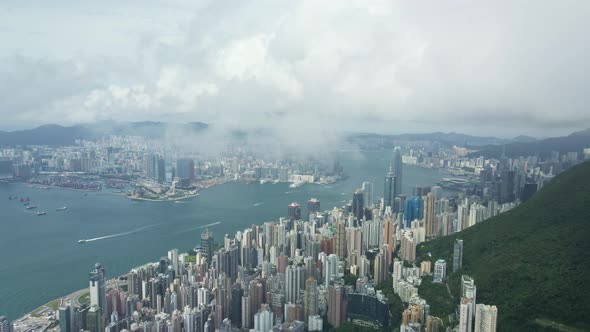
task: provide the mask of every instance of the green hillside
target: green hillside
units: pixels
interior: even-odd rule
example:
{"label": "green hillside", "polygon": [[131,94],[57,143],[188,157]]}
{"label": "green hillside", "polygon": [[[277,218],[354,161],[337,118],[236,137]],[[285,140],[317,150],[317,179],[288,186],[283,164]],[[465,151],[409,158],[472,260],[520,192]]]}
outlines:
{"label": "green hillside", "polygon": [[[447,260],[448,272],[451,273],[451,257],[455,238],[464,239],[464,257],[462,270],[448,276],[448,281],[453,298],[453,303],[458,304],[460,294],[460,274],[468,274],[475,278],[477,289],[477,302],[498,305],[498,331],[525,330],[542,330],[554,322],[562,324],[561,330],[567,331],[590,330],[590,288],[588,280],[590,269],[590,162],[585,162],[559,175],[528,201],[515,209],[456,234],[425,243],[419,247],[419,257],[433,261],[439,258]],[[448,311],[448,306],[435,307],[441,299],[433,299],[433,311]]]}

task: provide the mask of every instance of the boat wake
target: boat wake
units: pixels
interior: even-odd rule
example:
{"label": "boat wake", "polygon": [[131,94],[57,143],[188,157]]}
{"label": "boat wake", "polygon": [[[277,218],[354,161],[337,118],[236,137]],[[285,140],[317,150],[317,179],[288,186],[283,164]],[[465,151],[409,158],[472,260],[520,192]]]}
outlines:
{"label": "boat wake", "polygon": [[263,204],[263,202],[258,202],[260,203],[254,203],[253,206],[258,206]]}
{"label": "boat wake", "polygon": [[289,194],[293,192],[294,191],[286,191],[285,194]]}
{"label": "boat wake", "polygon": [[131,231],[120,233],[109,235],[93,238],[80,240],[77,242],[81,243],[84,243],[102,240],[118,237],[129,235],[143,231],[143,230],[151,228],[160,224],[152,224],[154,225],[150,225],[138,228]]}
{"label": "boat wake", "polygon": [[190,202],[180,201],[174,201],[174,203],[179,204],[187,204]]}
{"label": "boat wake", "polygon": [[222,223],[220,222],[215,222],[213,223],[212,223],[195,227],[194,227],[187,229],[181,231],[176,233],[177,234],[182,233],[193,230],[201,229],[212,226],[217,225]]}

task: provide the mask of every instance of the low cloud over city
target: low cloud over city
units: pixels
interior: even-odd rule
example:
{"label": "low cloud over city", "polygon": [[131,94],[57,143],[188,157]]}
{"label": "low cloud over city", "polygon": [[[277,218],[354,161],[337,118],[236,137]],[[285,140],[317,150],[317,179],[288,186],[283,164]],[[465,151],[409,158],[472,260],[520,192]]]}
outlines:
{"label": "low cloud over city", "polygon": [[402,1],[186,1],[162,2],[153,0],[123,4],[117,1],[81,2],[64,0],[49,3],[11,2],[0,4],[0,113],[2,130],[28,128],[49,123],[67,125],[105,120],[130,121],[150,120],[172,122],[199,121],[230,129],[273,129],[289,137],[312,133],[333,133],[350,131],[395,133],[408,132],[448,131],[505,136],[523,134],[546,136],[567,133],[590,126],[589,98],[590,54],[587,38],[590,15],[590,3],[579,1],[422,2]]}

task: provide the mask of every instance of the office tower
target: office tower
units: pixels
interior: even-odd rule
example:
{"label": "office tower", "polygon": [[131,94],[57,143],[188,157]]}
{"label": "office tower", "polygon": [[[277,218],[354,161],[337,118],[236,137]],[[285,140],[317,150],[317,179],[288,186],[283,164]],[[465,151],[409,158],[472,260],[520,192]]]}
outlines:
{"label": "office tower", "polygon": [[242,326],[242,298],[244,293],[240,283],[237,283],[233,285],[231,292],[231,314],[230,318],[233,325],[239,328],[243,327]]}
{"label": "office tower", "polygon": [[340,221],[339,221],[335,223],[335,252],[338,257],[342,259],[346,257],[347,257],[346,246],[346,235],[345,226],[344,222]]}
{"label": "office tower", "polygon": [[384,206],[387,207],[394,207],[394,201],[397,194],[396,189],[397,180],[395,176],[391,165],[389,171],[387,174],[385,178],[384,189]]}
{"label": "office tower", "polygon": [[346,319],[347,300],[345,288],[340,285],[333,285],[328,288],[328,321],[331,325],[335,327],[339,327]]}
{"label": "office tower", "polygon": [[93,332],[100,332],[104,331],[105,322],[103,318],[103,314],[100,306],[91,304],[87,314],[87,327],[88,331]]}
{"label": "office tower", "polygon": [[360,221],[363,220],[364,214],[364,204],[363,202],[364,194],[361,189],[357,189],[353,195],[352,206],[352,212],[354,216],[360,225]]}
{"label": "office tower", "polygon": [[502,204],[512,202],[515,200],[514,190],[515,184],[515,171],[505,170],[501,173],[500,196],[499,203]]}
{"label": "office tower", "polygon": [[299,203],[294,202],[288,205],[288,216],[289,220],[293,221],[296,220],[300,220],[301,218],[301,209]]}
{"label": "office tower", "polygon": [[296,266],[290,265],[286,267],[285,276],[285,303],[298,303],[300,299],[300,293],[303,287],[304,283],[304,269],[300,266]]}
{"label": "office tower", "polygon": [[164,182],[166,177],[165,160],[158,154],[149,153],[145,155],[145,165],[146,177],[150,178],[159,182]]}
{"label": "office tower", "polygon": [[180,274],[180,266],[178,256],[179,258],[179,251],[178,249],[174,249],[169,251],[168,252],[168,258],[171,264],[174,275],[175,278],[179,276]]}
{"label": "office tower", "polygon": [[431,192],[426,195],[425,206],[425,217],[424,215],[425,223],[425,232],[426,238],[430,238],[435,237],[438,235],[434,228],[435,208],[435,201],[434,196]]}
{"label": "office tower", "polygon": [[[70,303],[61,303],[60,308],[59,306],[58,312],[59,316],[58,316],[60,328],[60,332],[73,332],[75,331],[71,328],[75,326],[74,325],[73,309]],[[1,332],[1,327],[0,330]]]}
{"label": "office tower", "polygon": [[521,202],[525,202],[529,199],[534,195],[538,189],[538,187],[537,183],[525,183],[522,191],[520,197]]}
{"label": "office tower", "polygon": [[435,263],[433,279],[434,282],[442,282],[446,275],[446,264],[445,260],[440,259],[435,262]]}
{"label": "office tower", "polygon": [[372,182],[364,181],[362,184],[361,188],[363,192],[364,196],[363,198],[364,208],[372,208],[374,204],[374,191],[373,184]]}
{"label": "office tower", "polygon": [[456,239],[454,245],[453,254],[452,271],[455,272],[458,270],[462,267],[463,253],[463,240],[461,239]]}
{"label": "office tower", "polygon": [[395,186],[395,192],[396,196],[402,193],[403,166],[402,161],[402,156],[401,147],[397,146],[394,148],[393,155],[393,173],[395,177],[396,181]]}
{"label": "office tower", "polygon": [[409,227],[412,221],[417,220],[421,220],[422,218],[423,206],[423,202],[421,196],[413,196],[405,201],[404,212],[404,217],[405,223],[404,227]]}
{"label": "office tower", "polygon": [[214,251],[214,242],[213,233],[207,230],[205,232],[201,233],[201,236],[200,247],[204,256],[205,256],[207,261],[209,264],[211,263]]}
{"label": "office tower", "polygon": [[475,321],[474,332],[496,332],[497,310],[497,306],[491,306],[483,304],[477,304],[476,306]]}
{"label": "office tower", "polygon": [[176,165],[176,176],[180,178],[180,179],[184,179],[193,180],[194,178],[194,161],[191,159],[181,158],[183,159],[178,159]]}
{"label": "office tower", "polygon": [[314,213],[316,214],[320,212],[320,202],[319,200],[315,198],[311,198],[307,203],[307,210],[308,220],[310,215],[310,214]]}
{"label": "office tower", "polygon": [[462,296],[460,306],[460,314],[458,330],[460,332],[472,332],[472,315],[473,317],[472,308],[472,299],[463,297]]}
{"label": "office tower", "polygon": [[[91,308],[95,306],[102,310],[95,309],[92,314],[105,314],[104,310],[106,310],[106,286],[105,282],[106,280],[105,269],[100,263],[96,263],[94,269],[89,274],[89,282],[90,300],[90,304]],[[105,317],[101,315],[100,319],[104,324]]]}
{"label": "office tower", "polygon": [[314,316],[318,314],[318,297],[319,295],[317,289],[317,282],[314,277],[310,277],[306,280],[305,285],[304,308],[304,320],[306,324],[309,324],[309,320],[310,316]]}
{"label": "office tower", "polygon": [[11,332],[13,331],[13,327],[11,322],[4,316],[0,316],[0,332]]}

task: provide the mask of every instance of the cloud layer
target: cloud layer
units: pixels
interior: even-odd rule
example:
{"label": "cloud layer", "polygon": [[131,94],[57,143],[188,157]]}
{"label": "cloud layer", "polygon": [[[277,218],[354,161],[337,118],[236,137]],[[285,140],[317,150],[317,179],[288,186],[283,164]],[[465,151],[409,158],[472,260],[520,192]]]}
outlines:
{"label": "cloud layer", "polygon": [[7,42],[0,52],[0,113],[3,129],[49,123],[68,124],[101,120],[128,120],[203,121],[231,128],[270,128],[290,136],[347,131],[409,132],[438,130],[503,135],[529,134],[538,135],[559,134],[590,126],[588,87],[590,80],[590,47],[586,37],[590,26],[590,3],[581,1],[506,1],[479,3],[465,1],[433,2],[393,1],[245,1],[161,2],[153,0],[126,6],[111,1],[92,4],[65,1],[29,6],[20,3],[0,5],[0,37]]}

